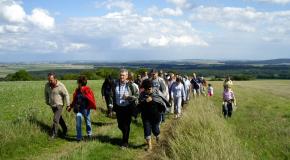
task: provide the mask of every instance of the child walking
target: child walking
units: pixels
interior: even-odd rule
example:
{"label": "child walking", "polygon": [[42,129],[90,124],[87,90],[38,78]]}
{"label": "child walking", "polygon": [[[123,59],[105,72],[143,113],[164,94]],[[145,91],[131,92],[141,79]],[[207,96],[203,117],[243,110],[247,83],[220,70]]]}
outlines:
{"label": "child walking", "polygon": [[213,88],[211,84],[208,84],[208,95],[209,97],[213,96]]}
{"label": "child walking", "polygon": [[223,94],[223,109],[222,107],[223,114],[225,118],[230,118],[232,115],[233,108],[233,104],[236,105],[236,99],[234,95],[234,93],[229,86],[226,86],[224,91]]}

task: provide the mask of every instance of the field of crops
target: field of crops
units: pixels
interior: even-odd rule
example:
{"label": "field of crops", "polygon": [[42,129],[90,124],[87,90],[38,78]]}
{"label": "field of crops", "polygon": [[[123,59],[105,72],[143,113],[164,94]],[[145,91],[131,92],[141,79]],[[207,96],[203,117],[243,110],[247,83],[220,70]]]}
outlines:
{"label": "field of crops", "polygon": [[[63,111],[64,118],[69,128],[68,137],[59,138],[55,140],[50,140],[48,136],[52,120],[52,113],[50,108],[45,105],[43,90],[45,81],[23,82],[0,82],[0,104],[1,108],[0,115],[0,159],[135,159],[139,158],[144,159],[158,159],[162,158],[167,159],[290,159],[290,81],[282,81],[268,80],[266,81],[257,81],[235,82],[234,88],[238,102],[238,108],[231,119],[224,120],[220,113],[221,103],[221,82],[213,82],[215,93],[214,97],[210,99],[206,98],[193,99],[184,111],[184,116],[178,120],[173,120],[170,115],[165,124],[161,125],[163,131],[161,144],[155,144],[153,152],[147,153],[144,149],[143,129],[141,119],[131,125],[130,144],[130,148],[126,150],[120,150],[119,145],[121,134],[117,127],[116,120],[108,118],[104,114],[105,104],[101,99],[100,90],[102,81],[89,81],[88,85],[94,90],[96,100],[97,100],[98,109],[91,114],[93,131],[93,140],[77,143],[75,140],[75,114]],[[67,87],[71,95],[76,85],[76,81],[62,81]]]}

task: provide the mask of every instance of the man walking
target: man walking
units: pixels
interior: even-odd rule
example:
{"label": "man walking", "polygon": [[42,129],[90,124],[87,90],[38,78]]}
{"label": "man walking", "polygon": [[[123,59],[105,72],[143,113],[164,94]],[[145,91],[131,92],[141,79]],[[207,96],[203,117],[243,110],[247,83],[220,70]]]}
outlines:
{"label": "man walking", "polygon": [[51,138],[56,138],[58,129],[58,124],[60,124],[62,128],[63,132],[63,135],[66,135],[67,131],[67,127],[63,118],[61,114],[62,114],[62,110],[65,103],[68,108],[69,103],[70,105],[69,95],[67,90],[65,86],[61,82],[57,80],[55,73],[49,73],[48,76],[48,83],[46,83],[45,88],[45,96],[46,104],[50,106],[54,114],[53,118],[52,131]]}
{"label": "man walking", "polygon": [[129,136],[130,130],[131,118],[133,113],[133,109],[132,109],[136,100],[138,100],[138,95],[134,95],[134,86],[130,83],[128,81],[128,70],[124,69],[121,69],[120,73],[120,77],[119,81],[115,85],[113,101],[114,103],[114,110],[116,113],[118,125],[118,127],[121,131],[123,136],[122,141],[121,148],[127,148],[128,146]]}

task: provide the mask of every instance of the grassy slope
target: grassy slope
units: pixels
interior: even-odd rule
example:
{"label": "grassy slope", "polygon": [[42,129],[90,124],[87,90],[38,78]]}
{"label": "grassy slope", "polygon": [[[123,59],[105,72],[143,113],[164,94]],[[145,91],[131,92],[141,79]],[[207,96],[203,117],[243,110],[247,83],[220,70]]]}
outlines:
{"label": "grassy slope", "polygon": [[155,154],[147,159],[239,159],[290,159],[290,102],[289,98],[290,88],[289,81],[249,81],[247,82],[236,82],[234,88],[238,101],[239,107],[232,118],[227,120],[223,119],[221,113],[221,100],[222,82],[212,82],[215,89],[215,95],[213,99],[198,99],[192,102],[187,109],[183,117],[180,121],[176,121],[167,132],[169,134],[155,153],[163,153],[161,154]]}
{"label": "grassy slope", "polygon": [[[65,139],[60,138],[52,141],[48,139],[48,134],[52,119],[52,113],[49,107],[44,104],[43,93],[43,89],[45,82],[41,81],[37,82],[0,82],[0,93],[1,97],[0,102],[2,109],[0,113],[0,154],[0,159],[71,159],[132,159],[138,154],[143,153],[143,143],[144,145],[142,125],[140,119],[137,124],[132,124],[132,131],[130,137],[130,141],[133,149],[123,151],[119,149],[119,145],[121,134],[117,127],[115,119],[110,119],[105,117],[100,108],[91,115],[93,124],[93,128],[94,140],[89,142],[84,142],[78,143],[74,141],[75,131],[75,117],[73,113],[63,112],[66,121],[69,128],[69,137]],[[100,91],[101,81],[90,81],[89,85],[94,89],[97,100],[98,106],[104,108],[104,102],[101,101]],[[72,93],[76,85],[75,81],[64,81],[70,93]]]}
{"label": "grassy slope", "polygon": [[[259,81],[239,82],[235,82],[234,89],[238,102],[238,108],[233,117],[229,122],[235,131],[238,138],[240,138],[246,148],[253,153],[256,159],[290,159],[290,102],[289,98],[290,92],[290,82],[283,80],[274,80],[272,81]],[[221,96],[221,86],[216,83],[216,94]],[[220,103],[218,97],[215,97],[215,105],[219,107]]]}
{"label": "grassy slope", "polygon": [[218,114],[216,109],[212,102],[206,98],[202,97],[197,99],[196,99],[189,104],[183,114],[182,119],[174,121],[173,125],[165,132],[169,133],[165,139],[164,137],[160,148],[156,150],[154,155],[147,158],[149,159],[174,159],[178,160],[183,159],[243,159],[248,160],[254,157],[242,147],[241,143],[234,133],[230,127],[222,117]]}
{"label": "grassy slope", "polygon": [[[167,122],[168,127],[162,135],[164,149],[156,150],[157,154],[145,154],[143,148],[143,133],[140,118],[138,123],[132,125],[132,132],[130,138],[132,148],[128,150],[120,150],[118,144],[120,140],[121,134],[117,127],[115,119],[106,118],[103,113],[99,110],[91,115],[93,123],[94,141],[77,143],[74,141],[75,131],[75,122],[73,113],[64,112],[65,119],[69,127],[69,136],[66,140],[61,138],[52,141],[48,139],[48,133],[51,123],[52,114],[50,108],[44,104],[43,95],[43,87],[46,82],[41,81],[37,82],[0,82],[0,105],[2,109],[0,113],[0,159],[112,159],[135,159],[137,155],[141,155],[141,158],[149,159],[153,158],[176,159],[271,159],[289,159],[290,123],[289,97],[289,81],[261,81],[241,82],[235,83],[235,89],[239,107],[233,118],[225,122],[220,115],[220,98],[221,82],[214,83],[215,91],[215,96],[212,102],[205,99],[199,99],[193,104],[188,106],[186,113],[180,121],[173,121],[172,125]],[[89,84],[94,90],[97,101],[99,107],[104,107],[104,103],[100,99],[100,89],[101,81],[90,81]],[[69,91],[71,94],[76,85],[74,81],[65,81]],[[171,148],[166,145],[170,144]]]}

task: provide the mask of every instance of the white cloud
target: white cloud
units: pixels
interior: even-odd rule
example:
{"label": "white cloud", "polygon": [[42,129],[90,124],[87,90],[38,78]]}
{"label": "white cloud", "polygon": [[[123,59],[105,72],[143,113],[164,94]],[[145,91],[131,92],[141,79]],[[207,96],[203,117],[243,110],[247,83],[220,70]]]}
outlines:
{"label": "white cloud", "polygon": [[187,1],[188,0],[168,0],[166,1],[174,4],[177,6],[181,7],[186,5]]}
{"label": "white cloud", "polygon": [[11,25],[3,25],[1,26],[0,27],[0,33],[4,33],[8,32],[11,33],[26,32],[28,31],[27,27],[23,26]]}
{"label": "white cloud", "polygon": [[68,52],[74,52],[85,49],[89,48],[89,45],[82,43],[69,43],[69,44],[65,46],[63,51],[67,53]]}
{"label": "white cloud", "polygon": [[54,41],[46,41],[45,44],[50,51],[52,49],[55,50],[59,48],[58,44]]}
{"label": "white cloud", "polygon": [[50,16],[48,11],[40,8],[36,8],[32,10],[32,15],[27,17],[30,22],[36,26],[37,26],[42,29],[46,30],[50,30],[54,28],[55,24],[54,18]]}
{"label": "white cloud", "polygon": [[[201,21],[216,24],[230,30],[248,32],[257,32],[261,33],[265,32],[269,33],[271,30],[273,34],[286,33],[289,31],[290,21],[289,22],[290,16],[290,11],[280,11],[266,12],[262,12],[250,7],[243,8],[231,7],[222,7],[224,8],[199,6],[192,11],[191,18],[194,21]],[[274,30],[279,31],[275,33]]]}
{"label": "white cloud", "polygon": [[96,2],[96,8],[106,7],[106,8],[110,10],[115,9],[121,9],[122,11],[131,12],[133,11],[134,7],[133,3],[129,0],[106,0],[108,1],[100,2]]}
{"label": "white cloud", "polygon": [[183,36],[175,37],[173,38],[173,42],[177,44],[179,44],[185,46],[195,44],[199,46],[203,46],[205,47],[209,46],[208,43],[202,40],[197,36],[193,36],[181,35]]}
{"label": "white cloud", "polygon": [[148,40],[148,44],[151,46],[156,47],[160,47],[167,46],[169,44],[170,40],[170,39],[164,36],[160,36],[162,37],[149,37]]}
{"label": "white cloud", "polygon": [[179,8],[174,9],[170,8],[166,8],[160,9],[158,7],[154,6],[152,7],[147,9],[147,11],[148,15],[153,16],[179,16],[183,15],[183,11]]}
{"label": "white cloud", "polygon": [[290,3],[290,0],[256,0],[254,1],[262,2],[271,3],[280,4],[284,5]]}
{"label": "white cloud", "polygon": [[23,23],[25,20],[26,14],[24,10],[20,5],[13,1],[0,0],[0,19],[2,18],[7,21],[11,23]]}
{"label": "white cloud", "polygon": [[191,26],[189,22],[173,20],[169,19],[155,19],[151,17],[142,16],[137,14],[128,14],[121,12],[113,12],[100,17],[78,18],[73,18],[65,25],[69,28],[68,32],[74,34],[85,36],[96,39],[110,39],[110,40],[114,48],[136,48],[159,47],[184,46],[207,46],[207,42],[204,41],[198,34],[195,29]]}

